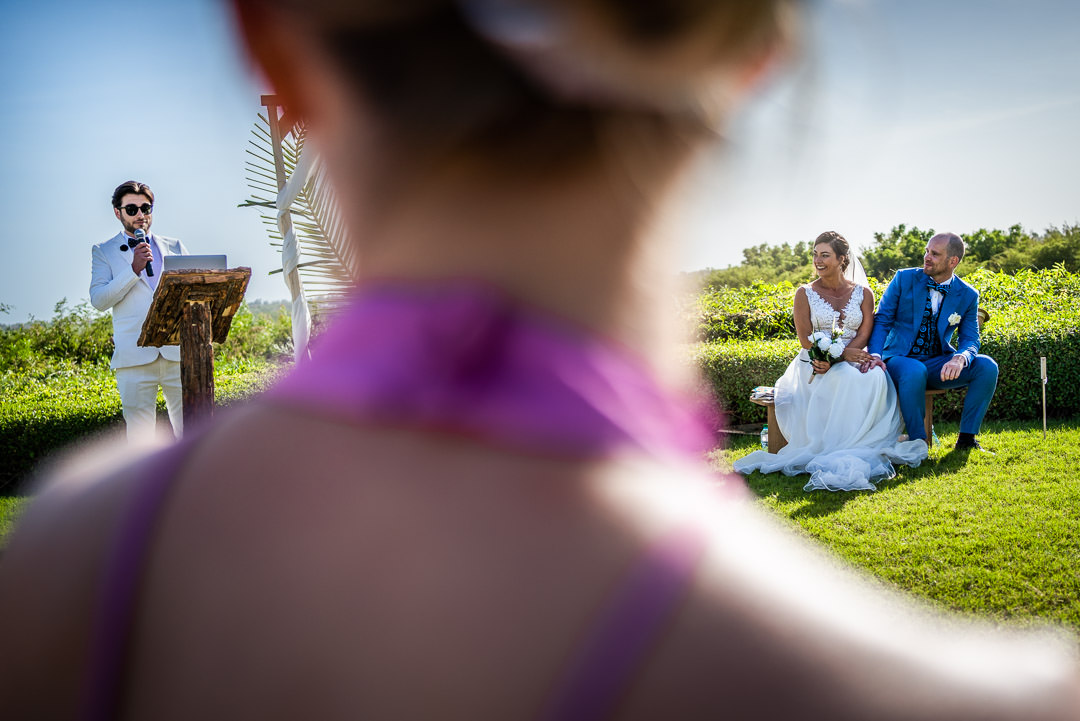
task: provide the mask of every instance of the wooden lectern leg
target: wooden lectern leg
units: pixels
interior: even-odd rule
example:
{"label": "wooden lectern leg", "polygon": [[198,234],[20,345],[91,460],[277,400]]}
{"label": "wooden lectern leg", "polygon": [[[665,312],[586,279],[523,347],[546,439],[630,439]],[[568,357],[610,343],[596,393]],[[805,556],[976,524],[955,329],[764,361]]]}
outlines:
{"label": "wooden lectern leg", "polygon": [[184,429],[188,429],[213,416],[214,398],[213,355],[211,328],[211,310],[209,301],[188,300],[183,307],[180,330],[181,372]]}

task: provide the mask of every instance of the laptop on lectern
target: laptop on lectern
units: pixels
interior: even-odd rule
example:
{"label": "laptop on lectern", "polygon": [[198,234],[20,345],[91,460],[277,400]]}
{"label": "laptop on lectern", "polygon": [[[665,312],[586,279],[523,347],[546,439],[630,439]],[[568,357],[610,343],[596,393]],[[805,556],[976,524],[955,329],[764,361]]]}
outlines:
{"label": "laptop on lectern", "polygon": [[225,254],[215,255],[210,255],[170,255],[164,256],[163,261],[162,271],[213,270],[227,270],[227,260]]}

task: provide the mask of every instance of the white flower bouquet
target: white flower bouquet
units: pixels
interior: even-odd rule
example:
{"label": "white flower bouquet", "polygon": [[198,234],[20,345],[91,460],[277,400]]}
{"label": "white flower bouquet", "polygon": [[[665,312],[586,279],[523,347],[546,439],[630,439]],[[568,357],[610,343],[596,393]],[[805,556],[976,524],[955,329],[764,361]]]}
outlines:
{"label": "white flower bouquet", "polygon": [[[830,333],[819,330],[808,336],[811,345],[807,352],[811,361],[825,361],[832,365],[840,360],[845,346],[840,340],[841,334],[835,326]],[[817,374],[813,370],[809,382],[812,383]]]}

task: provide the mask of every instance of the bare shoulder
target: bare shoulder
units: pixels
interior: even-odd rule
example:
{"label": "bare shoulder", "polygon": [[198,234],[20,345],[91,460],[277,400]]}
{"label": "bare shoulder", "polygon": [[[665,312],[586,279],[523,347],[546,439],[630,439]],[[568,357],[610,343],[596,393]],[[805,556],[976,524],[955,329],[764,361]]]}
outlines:
{"label": "bare shoulder", "polygon": [[[703,527],[710,547],[686,601],[632,694],[630,718],[727,715],[734,717],[855,719],[860,718],[1073,718],[1080,692],[1075,639],[1048,632],[1012,632],[950,619],[843,566],[747,503],[694,511],[711,516]],[[785,694],[774,693],[775,678],[784,678]]]}
{"label": "bare shoulder", "polygon": [[88,648],[88,629],[103,564],[135,477],[136,458],[146,458],[146,451],[135,451],[122,442],[103,444],[76,452],[51,471],[34,494],[0,558],[0,633],[6,650],[0,656],[0,706],[14,718],[72,717],[81,665]]}
{"label": "bare shoulder", "polygon": [[[334,697],[327,689],[348,688],[387,717],[431,717],[450,704],[463,718],[522,716],[522,703],[540,696],[562,668],[576,630],[588,626],[597,603],[638,555],[643,542],[631,519],[596,490],[608,478],[619,478],[624,487],[636,485],[620,466],[511,452],[463,438],[379,424],[352,424],[265,403],[243,411],[216,427],[182,469],[154,550],[155,563],[143,586],[143,622],[134,654],[133,708],[156,718],[160,698],[198,698],[176,690],[216,686],[227,674],[235,714],[277,719],[291,684],[268,684],[267,679],[294,676],[297,658],[305,659],[305,676],[320,680],[308,693],[313,702]],[[169,675],[158,673],[148,661],[165,650],[174,662]],[[424,695],[399,686],[423,678]],[[259,663],[252,663],[251,647],[261,648]],[[313,716],[332,716],[331,709],[317,708]],[[395,654],[395,664],[384,664],[386,654]]]}

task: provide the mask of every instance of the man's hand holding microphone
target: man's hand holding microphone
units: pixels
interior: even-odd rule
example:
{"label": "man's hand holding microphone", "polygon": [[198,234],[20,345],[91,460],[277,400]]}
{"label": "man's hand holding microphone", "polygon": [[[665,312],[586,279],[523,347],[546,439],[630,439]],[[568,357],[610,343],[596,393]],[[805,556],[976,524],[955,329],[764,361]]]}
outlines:
{"label": "man's hand holding microphone", "polygon": [[146,234],[143,229],[139,228],[134,231],[135,236],[135,240],[131,247],[134,257],[131,265],[133,272],[138,276],[144,268],[148,277],[153,277],[153,271],[151,263],[153,259],[151,247],[146,238]]}

